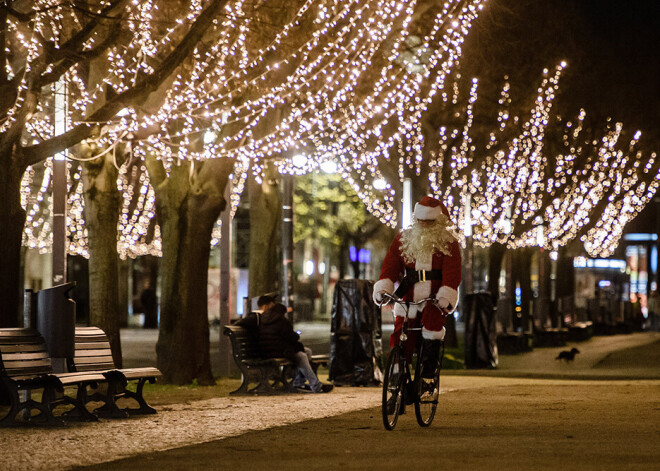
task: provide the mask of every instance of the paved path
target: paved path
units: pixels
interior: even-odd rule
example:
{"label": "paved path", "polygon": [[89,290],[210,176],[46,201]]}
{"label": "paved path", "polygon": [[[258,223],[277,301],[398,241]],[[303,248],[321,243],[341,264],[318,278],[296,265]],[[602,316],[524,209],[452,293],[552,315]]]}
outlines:
{"label": "paved path", "polygon": [[124,471],[128,469],[151,470],[256,470],[281,471],[337,470],[492,471],[568,470],[585,471],[624,470],[649,471],[660,470],[660,381],[596,381],[450,377],[444,383],[441,405],[434,423],[428,428],[420,429],[410,411],[401,417],[394,432],[385,431],[380,418],[380,408],[374,407],[316,420],[310,420],[156,453],[150,453],[92,467],[87,470]]}
{"label": "paved path", "polygon": [[[618,443],[633,447],[633,438],[640,442],[635,449],[644,454],[643,464],[660,463],[660,333],[645,333],[611,337],[597,337],[578,345],[582,352],[570,365],[553,359],[559,349],[537,349],[529,354],[501,357],[500,369],[453,373],[443,376],[442,388],[443,398],[456,412],[445,416],[443,427],[452,425],[451,433],[463,438],[452,445],[456,453],[468,453],[473,439],[475,450],[482,446],[481,440],[493,440],[501,448],[507,446],[501,437],[511,436],[510,448],[518,447],[515,440],[526,440],[524,435],[544,433],[543,423],[554,434],[547,453],[561,453],[562,424],[570,425],[577,420],[576,432],[565,432],[572,437],[577,432],[585,445],[594,446],[606,453],[610,445],[618,467],[623,463]],[[392,462],[380,460],[383,443],[393,448],[392,435],[382,435],[379,413],[380,390],[376,388],[338,388],[325,395],[291,395],[266,397],[220,398],[160,407],[158,415],[122,420],[103,420],[99,423],[71,424],[61,428],[0,429],[0,470],[62,469],[105,462],[99,469],[112,469],[109,461],[126,456],[128,461],[116,466],[141,469],[152,463],[152,469],[223,469],[212,450],[217,448],[225,452],[243,448],[256,433],[263,444],[247,449],[264,450],[283,440],[282,431],[293,430],[291,437],[305,437],[305,430],[316,430],[319,436],[310,435],[305,452],[322,460],[324,450],[334,457],[332,469],[342,466],[342,450],[360,451],[360,440],[377,440],[369,445],[379,450],[379,466],[393,470]],[[414,442],[420,431],[408,414],[400,428]],[[260,458],[283,460],[275,469],[300,469],[290,457],[265,455]],[[255,456],[238,453],[237,469],[245,469],[253,458],[264,465],[268,463]],[[500,454],[503,461],[509,463],[506,452],[488,447],[482,453]],[[433,425],[431,434],[438,448],[443,437]],[[473,469],[484,469],[486,461],[475,461]],[[285,439],[286,446],[293,449],[301,443]],[[546,469],[534,461],[528,469]],[[609,469],[570,466],[561,469]],[[660,469],[656,467],[626,466],[631,469]],[[530,453],[534,453],[533,442],[526,441]],[[589,418],[580,418],[581,411],[589,411]],[[449,469],[466,469],[453,462]],[[429,469],[438,463],[433,462],[419,469]],[[593,381],[617,377],[620,381]],[[602,443],[593,444],[594,432]],[[494,427],[485,434],[481,427]],[[314,469],[331,469],[323,466],[310,466]],[[536,379],[544,374],[553,379]],[[364,459],[355,461],[365,467]],[[579,451],[571,444],[572,454]]]}
{"label": "paved path", "polygon": [[421,430],[410,412],[401,417],[394,432],[385,431],[381,422],[379,408],[363,409],[336,416],[257,431],[233,437],[156,453],[150,453],[92,467],[91,470],[216,470],[247,471],[372,470],[531,471],[588,471],[621,470],[652,471],[660,469],[660,381],[619,381],[517,380],[513,378],[477,378],[482,382],[474,387],[461,387],[459,383],[469,378],[453,377],[448,383],[451,387],[441,396],[442,406],[432,426]]}
{"label": "paved path", "polygon": [[350,411],[376,406],[379,402],[378,390],[374,388],[342,388],[330,394],[320,395],[304,394],[261,397],[227,397],[158,407],[158,414],[121,420],[101,420],[97,423],[68,424],[63,427],[50,428],[38,427],[10,429],[0,429],[0,467],[3,471],[68,469],[72,466],[88,465],[151,452],[206,442],[255,430],[260,430],[307,420],[341,414]]}

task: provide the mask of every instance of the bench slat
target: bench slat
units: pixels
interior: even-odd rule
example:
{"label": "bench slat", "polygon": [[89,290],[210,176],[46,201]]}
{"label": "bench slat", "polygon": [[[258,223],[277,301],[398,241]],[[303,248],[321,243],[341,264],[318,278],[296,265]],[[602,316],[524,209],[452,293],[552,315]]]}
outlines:
{"label": "bench slat", "polygon": [[75,337],[76,341],[85,342],[107,342],[108,340],[106,335],[100,334],[80,335],[76,334]]}
{"label": "bench slat", "polygon": [[39,351],[37,352],[26,352],[4,353],[2,355],[2,359],[5,366],[9,362],[29,361],[41,359],[45,359],[49,358],[48,352],[43,351]]}
{"label": "bench slat", "polygon": [[31,367],[51,365],[51,362],[49,357],[42,358],[38,359],[31,359],[21,360],[5,361],[3,356],[3,367],[8,370],[11,369],[17,369],[25,367],[27,368]]}
{"label": "bench slat", "polygon": [[5,338],[30,337],[40,337],[40,335],[35,329],[25,328],[2,328],[0,331],[0,339]]}
{"label": "bench slat", "polygon": [[91,350],[87,349],[76,350],[75,355],[76,358],[89,357],[93,357],[112,356],[111,349],[95,349]]}
{"label": "bench slat", "polygon": [[96,342],[78,341],[76,340],[75,346],[76,350],[84,350],[89,349],[87,350],[100,349],[111,349],[109,342],[105,341],[106,342]]}
{"label": "bench slat", "polygon": [[104,370],[103,371],[116,369],[113,362],[91,362],[87,363],[83,362],[76,362],[76,370],[79,371]]}
{"label": "bench slat", "polygon": [[0,345],[0,354],[4,355],[13,353],[24,352],[33,352],[46,351],[45,344],[41,343],[39,344],[34,344],[4,345]]}
{"label": "bench slat", "polygon": [[67,385],[76,384],[80,382],[104,382],[106,378],[101,373],[95,372],[77,372],[73,373],[69,373],[57,374],[52,375],[56,377],[61,381],[63,385]]}
{"label": "bench slat", "polygon": [[0,345],[16,345],[35,344],[39,344],[44,343],[44,339],[40,336],[31,335],[31,336],[4,337],[0,337]]}
{"label": "bench slat", "polygon": [[141,368],[135,368],[121,369],[120,371],[125,375],[127,379],[138,379],[144,377],[161,377],[162,373],[157,368],[151,367],[145,367]]}
{"label": "bench slat", "polygon": [[50,364],[46,365],[37,365],[25,367],[17,368],[5,368],[5,372],[10,378],[14,378],[28,376],[36,376],[48,374],[52,373],[52,368]]}

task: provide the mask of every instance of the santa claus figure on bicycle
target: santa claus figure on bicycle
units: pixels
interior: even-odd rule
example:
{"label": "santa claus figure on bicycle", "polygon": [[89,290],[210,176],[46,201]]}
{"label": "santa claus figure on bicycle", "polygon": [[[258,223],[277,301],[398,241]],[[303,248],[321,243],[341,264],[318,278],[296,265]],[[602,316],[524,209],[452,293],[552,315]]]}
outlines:
{"label": "santa claus figure on bicycle", "polygon": [[[422,337],[430,345],[423,351],[436,353],[424,361],[426,371],[426,363],[436,362],[440,341],[444,339],[446,318],[442,311],[450,312],[455,309],[458,299],[458,289],[461,279],[461,256],[457,236],[449,217],[449,212],[443,203],[435,198],[426,195],[415,207],[413,224],[399,233],[392,243],[384,260],[379,279],[375,284],[373,294],[374,302],[381,304],[383,297],[383,293],[394,294],[403,300],[415,302],[429,297],[435,297],[436,303],[427,302],[418,306],[409,306],[409,327],[419,326],[420,319],[423,326]],[[394,306],[395,328],[390,340],[391,348],[398,343],[405,315],[405,308],[398,304]],[[407,342],[408,351],[406,355],[411,356],[417,341]],[[399,286],[395,291],[395,282],[399,282]]]}

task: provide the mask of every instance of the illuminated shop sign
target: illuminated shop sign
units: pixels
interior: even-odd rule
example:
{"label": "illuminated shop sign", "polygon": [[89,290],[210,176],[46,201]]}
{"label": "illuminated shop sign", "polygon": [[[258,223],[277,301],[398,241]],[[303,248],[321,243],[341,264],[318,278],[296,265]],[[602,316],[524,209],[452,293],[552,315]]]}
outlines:
{"label": "illuminated shop sign", "polygon": [[654,233],[631,233],[624,235],[624,240],[629,241],[642,242],[657,241],[658,235]]}
{"label": "illuminated shop sign", "polygon": [[585,257],[575,257],[573,260],[573,266],[576,268],[589,268],[610,269],[614,269],[619,270],[624,273],[626,269],[626,260],[606,259],[588,259]]}

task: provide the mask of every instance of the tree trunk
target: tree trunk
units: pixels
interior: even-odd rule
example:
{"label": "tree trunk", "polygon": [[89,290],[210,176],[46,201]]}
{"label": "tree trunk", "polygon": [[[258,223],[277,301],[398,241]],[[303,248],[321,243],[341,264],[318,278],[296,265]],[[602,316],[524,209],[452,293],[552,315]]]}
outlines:
{"label": "tree trunk", "polygon": [[119,314],[119,262],[117,250],[117,226],[120,210],[121,200],[117,185],[118,174],[111,153],[102,158],[85,162],[83,176],[85,207],[85,219],[88,232],[90,301],[90,325],[104,329],[110,342],[114,362],[116,366],[121,367],[122,361]]}
{"label": "tree trunk", "polygon": [[159,161],[149,158],[146,163],[156,195],[156,211],[161,230],[163,245],[161,297],[161,317],[157,347],[157,365],[163,374],[162,382],[176,384],[189,384],[195,380],[202,385],[215,384],[211,369],[207,297],[208,269],[212,228],[226,204],[223,194],[234,163],[227,158],[195,164],[195,171],[191,172],[189,161],[172,167],[168,177]]}
{"label": "tree trunk", "polygon": [[533,330],[532,321],[532,313],[530,309],[530,306],[533,299],[533,292],[531,286],[531,267],[532,249],[528,248],[519,249],[519,256],[520,269],[519,273],[520,277],[519,281],[521,290],[521,308],[523,332],[529,332]]}
{"label": "tree trunk", "polygon": [[503,257],[506,251],[506,246],[496,242],[491,245],[488,250],[489,261],[488,270],[488,288],[495,307],[499,298],[499,281]]}
{"label": "tree trunk", "polygon": [[270,165],[266,167],[263,183],[259,184],[254,177],[250,176],[248,189],[250,205],[249,276],[249,288],[248,292],[250,297],[258,296],[275,290],[277,286],[279,264],[277,258],[277,249],[280,243],[280,236],[281,204],[277,170]]}
{"label": "tree trunk", "polygon": [[2,194],[2,203],[0,207],[0,248],[0,296],[2,302],[2,309],[0,309],[0,327],[15,327],[19,325],[19,316],[22,304],[21,292],[22,290],[20,274],[22,237],[26,218],[26,214],[20,203],[20,185],[25,168],[15,164],[12,155],[1,155],[1,160],[6,163],[0,167],[0,190]]}
{"label": "tree trunk", "polygon": [[132,301],[131,290],[129,286],[129,274],[131,267],[131,261],[128,259],[118,261],[118,309],[117,314],[119,327],[124,328],[128,327],[129,305]]}

